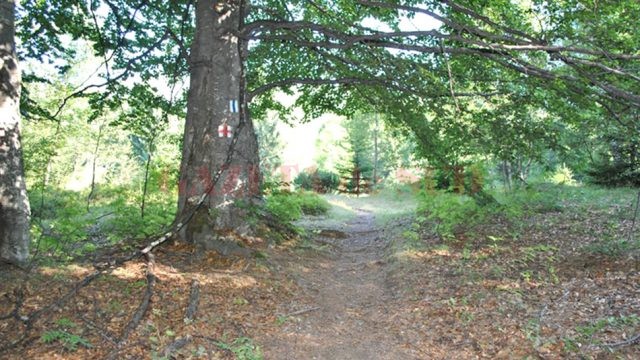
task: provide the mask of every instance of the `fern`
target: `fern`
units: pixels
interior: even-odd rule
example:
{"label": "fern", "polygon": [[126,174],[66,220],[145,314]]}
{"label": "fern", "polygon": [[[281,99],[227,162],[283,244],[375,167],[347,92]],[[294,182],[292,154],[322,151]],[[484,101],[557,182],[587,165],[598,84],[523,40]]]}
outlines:
{"label": "fern", "polygon": [[42,342],[48,344],[56,342],[61,342],[66,350],[71,351],[76,351],[80,345],[86,348],[91,348],[92,344],[86,339],[78,335],[70,333],[66,331],[58,330],[49,330],[42,334],[41,339]]}

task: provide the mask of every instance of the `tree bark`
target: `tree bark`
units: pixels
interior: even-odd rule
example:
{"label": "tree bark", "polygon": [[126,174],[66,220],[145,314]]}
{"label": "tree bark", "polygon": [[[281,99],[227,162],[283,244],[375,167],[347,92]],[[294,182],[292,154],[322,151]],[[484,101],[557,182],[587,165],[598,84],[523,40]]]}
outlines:
{"label": "tree bark", "polygon": [[28,257],[30,208],[25,183],[20,136],[20,105],[21,75],[15,50],[15,27],[14,23],[15,5],[14,0],[0,0],[0,259],[9,262],[20,265],[24,263]]}
{"label": "tree bark", "polygon": [[[179,188],[178,221],[195,211],[194,215],[180,232],[182,240],[226,253],[239,251],[237,245],[227,240],[230,233],[244,235],[252,232],[247,218],[247,206],[260,200],[260,179],[258,145],[253,125],[248,115],[245,98],[243,58],[247,48],[247,43],[236,36],[243,24],[244,10],[244,0],[217,1],[213,0],[198,0],[196,7],[196,32],[191,48],[190,86],[188,99]],[[238,138],[233,150],[230,164],[224,171],[216,183],[215,175],[225,163],[233,140],[225,137],[218,137],[218,126],[225,122],[233,128],[233,136]],[[203,205],[196,209],[198,201],[207,189],[212,189]],[[237,101],[237,112],[232,107],[230,101]]]}

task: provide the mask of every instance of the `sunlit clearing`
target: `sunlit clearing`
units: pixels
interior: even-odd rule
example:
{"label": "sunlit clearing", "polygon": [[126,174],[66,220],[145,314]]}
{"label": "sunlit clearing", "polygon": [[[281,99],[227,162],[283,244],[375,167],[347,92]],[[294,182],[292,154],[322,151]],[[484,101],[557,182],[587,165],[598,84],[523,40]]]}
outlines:
{"label": "sunlit clearing", "polygon": [[337,200],[338,199],[327,198],[327,201],[332,205],[339,208],[350,211],[354,211],[356,210],[352,207],[348,205],[343,201]]}

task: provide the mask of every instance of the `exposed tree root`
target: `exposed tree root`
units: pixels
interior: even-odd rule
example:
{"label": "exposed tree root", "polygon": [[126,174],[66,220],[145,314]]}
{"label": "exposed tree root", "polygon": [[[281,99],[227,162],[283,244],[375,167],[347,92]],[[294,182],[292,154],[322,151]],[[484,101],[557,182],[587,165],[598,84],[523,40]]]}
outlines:
{"label": "exposed tree root", "polygon": [[637,342],[640,342],[640,333],[639,333],[634,336],[626,340],[614,343],[606,343],[599,346],[602,347],[607,347],[611,348],[620,347],[631,345]]}
{"label": "exposed tree root", "polygon": [[14,318],[19,321],[20,319],[19,313],[24,301],[24,290],[23,285],[20,286],[14,289],[15,302],[14,308],[11,312],[6,315],[0,316],[0,320],[5,320],[10,318]]}
{"label": "exposed tree root", "polygon": [[166,347],[162,353],[165,358],[171,358],[172,354],[185,346],[190,343],[193,339],[190,335],[186,335],[188,336],[177,338]]}
{"label": "exposed tree root", "polygon": [[151,303],[151,299],[153,295],[153,290],[157,279],[154,274],[155,259],[151,253],[146,253],[147,265],[147,274],[146,272],[147,286],[142,301],[132,316],[122,333],[116,344],[116,348],[111,352],[107,358],[111,359],[115,359],[121,349],[122,345],[124,345],[131,334],[138,326],[147,312]]}
{"label": "exposed tree root", "polygon": [[79,317],[83,322],[85,324],[90,328],[97,332],[102,338],[114,344],[117,344],[117,341],[114,336],[109,333],[109,332],[95,324],[94,322],[81,315]]}

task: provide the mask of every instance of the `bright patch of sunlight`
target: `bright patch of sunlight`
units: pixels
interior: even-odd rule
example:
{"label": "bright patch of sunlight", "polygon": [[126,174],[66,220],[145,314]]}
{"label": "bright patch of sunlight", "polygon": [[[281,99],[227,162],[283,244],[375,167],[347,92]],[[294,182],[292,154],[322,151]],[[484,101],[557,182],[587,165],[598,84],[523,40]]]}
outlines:
{"label": "bright patch of sunlight", "polygon": [[576,186],[577,184],[573,177],[573,172],[566,165],[562,165],[557,168],[554,173],[550,177],[550,181],[555,184],[563,185]]}
{"label": "bright patch of sunlight", "polygon": [[402,31],[428,31],[433,30],[439,28],[442,24],[441,22],[426,14],[422,13],[418,13],[412,17],[408,17],[408,14],[406,13],[402,13],[401,20],[399,26]]}
{"label": "bright patch of sunlight", "polygon": [[397,252],[393,255],[400,260],[414,260],[433,259],[445,257],[448,258],[453,258],[458,257],[449,250],[450,249],[439,248],[428,250],[405,249]]}
{"label": "bright patch of sunlight", "polygon": [[39,271],[42,274],[48,276],[60,275],[79,276],[85,276],[91,271],[87,268],[73,264],[68,266],[58,267],[41,267]]}
{"label": "bright patch of sunlight", "polygon": [[113,275],[121,279],[138,279],[144,277],[144,272],[141,266],[135,265],[127,265],[116,269],[113,271]]}
{"label": "bright patch of sunlight", "polygon": [[[307,123],[292,123],[293,126],[282,123],[278,123],[277,128],[285,144],[282,154],[282,161],[284,165],[297,167],[299,171],[312,167],[318,167],[317,160],[318,155],[317,146],[321,133],[325,136],[331,136],[332,139],[338,140],[343,137],[344,129],[339,125],[342,119],[341,117],[331,114],[326,114]],[[335,165],[336,159],[328,159],[324,165],[326,167],[331,167]],[[301,114],[295,118],[302,118]]]}
{"label": "bright patch of sunlight", "polygon": [[430,252],[433,254],[442,257],[451,257],[452,255],[452,254],[449,249],[435,249]]}
{"label": "bright patch of sunlight", "polygon": [[418,260],[422,259],[427,258],[429,254],[428,252],[412,250],[413,249],[408,249],[397,252],[393,255],[398,258],[400,260]]}
{"label": "bright patch of sunlight", "polygon": [[334,206],[352,212],[356,210],[351,206],[350,206],[343,201],[336,197],[331,197],[327,196],[326,198],[329,203]]}
{"label": "bright patch of sunlight", "polygon": [[203,283],[208,284],[217,284],[226,286],[230,286],[236,288],[244,288],[256,286],[257,282],[255,278],[251,276],[236,274],[209,273],[204,280]]}
{"label": "bright patch of sunlight", "polygon": [[[400,11],[400,18],[399,27],[401,31],[430,31],[439,28],[442,24],[441,22],[426,14],[422,13],[416,13],[411,16],[405,11]],[[367,17],[362,22],[362,26],[375,30],[383,32],[393,32],[392,28],[388,25],[378,20],[371,17]]]}
{"label": "bright patch of sunlight", "polygon": [[[499,283],[495,284],[495,288],[498,290],[507,291],[513,291],[519,289],[520,289],[520,284],[517,282],[505,282],[507,283],[502,282],[504,283]],[[486,279],[483,283],[487,283]],[[492,286],[487,286],[490,287]]]}

